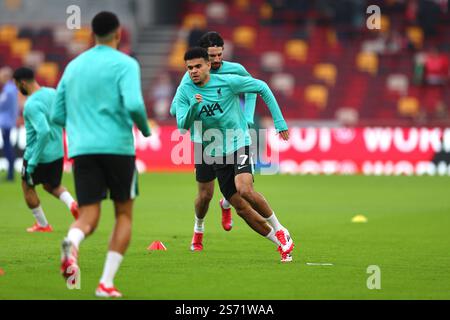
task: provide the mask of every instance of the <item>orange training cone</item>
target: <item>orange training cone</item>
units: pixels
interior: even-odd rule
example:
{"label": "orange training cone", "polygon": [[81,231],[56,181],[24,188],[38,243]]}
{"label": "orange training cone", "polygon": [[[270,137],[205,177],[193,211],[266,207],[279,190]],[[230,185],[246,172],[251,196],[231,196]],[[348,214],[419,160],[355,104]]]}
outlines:
{"label": "orange training cone", "polygon": [[146,249],[149,250],[161,250],[166,251],[167,249],[161,241],[155,241],[150,244],[150,246]]}
{"label": "orange training cone", "polygon": [[2,276],[6,273],[3,271],[4,270],[0,268],[0,276]]}

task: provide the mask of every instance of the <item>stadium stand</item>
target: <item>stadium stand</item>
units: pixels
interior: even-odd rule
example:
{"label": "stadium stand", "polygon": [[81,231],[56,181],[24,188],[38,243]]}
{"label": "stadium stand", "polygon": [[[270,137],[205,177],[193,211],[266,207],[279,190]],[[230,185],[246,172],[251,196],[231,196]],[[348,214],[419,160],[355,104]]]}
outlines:
{"label": "stadium stand", "polygon": [[[370,123],[412,125],[417,119],[430,125],[435,121],[450,121],[447,117],[450,100],[447,69],[445,84],[437,85],[428,83],[427,78],[430,73],[441,73],[449,59],[450,15],[447,1],[419,1],[377,0],[370,3],[383,7],[380,30],[367,30],[365,12],[368,2],[347,0],[331,1],[246,0],[212,1],[189,0],[179,18],[178,33],[174,37],[164,65],[157,65],[161,72],[166,68],[173,85],[177,85],[184,72],[183,54],[189,45],[189,35],[194,29],[219,31],[225,39],[225,59],[241,63],[255,77],[264,80],[272,86],[287,118],[292,119],[325,120],[358,119],[358,124],[365,125]],[[88,26],[75,32],[60,24],[22,24],[0,24],[0,65],[8,65],[14,68],[24,64],[35,67],[41,84],[55,86],[65,67],[72,58],[93,44]],[[155,117],[153,105],[155,101],[149,93],[159,80],[157,76],[144,83],[144,93],[150,117]],[[439,15],[432,20],[420,14],[424,2],[428,6],[439,6]],[[125,30],[122,47],[125,52],[131,53],[131,38],[129,30]],[[269,112],[258,98],[257,114],[262,117],[267,116]],[[432,47],[440,49],[441,57],[433,61],[429,58]],[[4,3],[13,13],[18,3],[14,1],[8,1]],[[403,101],[408,97],[415,99],[415,103]],[[353,10],[341,10],[354,6]]]}
{"label": "stadium stand", "polygon": [[[40,27],[19,27],[12,25],[0,25],[0,66],[6,65],[15,68],[25,65],[32,67],[36,70],[37,79],[42,85],[55,87],[57,84],[67,63],[76,56],[91,46],[93,42],[89,28],[85,27],[79,30],[73,31],[69,30],[64,26]],[[124,48],[129,44],[129,35],[127,30],[124,30],[123,36]]]}
{"label": "stadium stand", "polygon": [[[370,30],[366,28],[366,16],[351,15],[350,11],[365,14],[366,1],[253,1],[236,0],[232,1],[190,1],[190,12],[186,12],[181,25],[185,28],[194,16],[205,28],[221,33],[226,42],[233,45],[233,54],[229,59],[242,63],[253,76],[266,81],[274,90],[287,118],[294,119],[336,120],[347,119],[349,123],[369,124],[388,124],[411,125],[425,117],[429,125],[433,124],[436,114],[443,109],[447,110],[450,102],[450,91],[447,83],[439,89],[424,83],[422,74],[416,72],[422,67],[416,65],[417,55],[427,55],[431,47],[441,47],[443,55],[449,56],[448,38],[450,34],[450,14],[447,7],[440,7],[441,12],[436,25],[428,26],[408,1],[372,1],[383,7],[380,30]],[[176,42],[168,60],[168,65],[173,82],[177,84],[184,71],[179,57],[185,47]],[[262,100],[258,99],[257,113],[261,116],[269,115],[263,104]],[[340,10],[344,2],[347,6],[359,6],[360,10]],[[435,28],[435,33],[426,33],[430,28]]]}

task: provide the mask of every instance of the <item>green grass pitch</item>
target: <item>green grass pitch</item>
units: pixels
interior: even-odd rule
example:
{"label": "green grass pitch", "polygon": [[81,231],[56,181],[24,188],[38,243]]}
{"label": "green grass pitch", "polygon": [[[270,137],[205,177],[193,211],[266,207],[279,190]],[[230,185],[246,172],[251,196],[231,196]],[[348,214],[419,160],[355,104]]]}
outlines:
{"label": "green grass pitch", "polygon": [[[446,177],[374,177],[350,176],[256,176],[256,189],[265,195],[282,223],[288,228],[295,241],[294,262],[287,264],[280,263],[276,248],[267,240],[255,233],[233,211],[234,225],[232,232],[223,231],[220,223],[219,196],[218,186],[207,217],[203,252],[194,253],[189,251],[193,228],[193,199],[197,191],[193,174],[146,174],[140,176],[140,196],[135,205],[132,242],[114,283],[128,299],[176,300],[201,299],[269,299],[450,299],[450,179]],[[2,182],[0,186],[0,268],[4,270],[4,275],[0,277],[0,299],[94,299],[94,292],[102,271],[109,236],[113,223],[112,204],[108,201],[103,203],[102,219],[96,233],[82,243],[79,260],[81,271],[81,290],[68,290],[59,272],[60,244],[72,220],[69,212],[61,202],[44,193],[42,187],[38,188],[44,210],[55,231],[51,234],[26,234],[25,229],[33,224],[33,219],[23,200],[19,183],[8,185]],[[381,273],[381,289],[369,290],[366,285],[369,275],[366,268],[371,265],[379,266]],[[161,240],[169,250],[150,253],[145,249],[154,240]],[[351,217],[363,213],[368,219],[368,223],[351,224]],[[73,192],[72,175],[65,175],[64,184]],[[333,266],[314,266],[306,263],[331,263]]]}

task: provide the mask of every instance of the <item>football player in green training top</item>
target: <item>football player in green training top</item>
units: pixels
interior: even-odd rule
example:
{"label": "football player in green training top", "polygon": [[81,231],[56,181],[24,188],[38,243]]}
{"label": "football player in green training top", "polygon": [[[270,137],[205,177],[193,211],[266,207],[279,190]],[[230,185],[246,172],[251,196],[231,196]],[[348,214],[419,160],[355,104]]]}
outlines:
{"label": "football player in green training top", "polygon": [[16,70],[13,76],[17,87],[23,95],[28,97],[24,106],[24,118],[26,133],[26,146],[22,171],[22,187],[25,200],[28,206],[32,211],[37,223],[26,230],[29,232],[50,232],[53,230],[51,226],[48,222],[41,206],[40,201],[35,189],[36,186],[42,184],[46,191],[66,204],[76,220],[78,216],[78,205],[71,195],[61,184],[63,169],[64,148],[63,145],[63,128],[50,121],[50,110],[56,95],[56,89],[45,87],[40,87],[35,78],[33,70],[24,67]]}
{"label": "football player in green training top", "polygon": [[[191,139],[194,143],[196,180],[198,184],[198,194],[195,203],[195,215],[194,234],[191,243],[191,250],[196,251],[203,251],[204,220],[214,193],[214,182],[216,178],[215,172],[212,165],[206,163],[203,157],[202,138],[199,134],[193,134],[197,131],[191,128]],[[208,32],[203,35],[199,41],[199,46],[205,48],[208,52],[209,59],[211,63],[211,74],[234,74],[249,77],[251,76],[241,64],[225,61],[223,59],[224,41],[220,35],[216,32]],[[253,93],[247,93],[245,96],[245,104],[244,113],[249,126],[253,126],[256,101],[257,95]],[[232,220],[230,204],[225,198],[222,198],[219,203],[222,213],[222,225],[225,231],[230,231],[232,228]],[[180,86],[191,81],[188,71],[183,76]],[[174,117],[176,114],[176,104],[174,100],[171,106],[170,112]]]}
{"label": "football player in green training top", "polygon": [[[275,243],[281,255],[281,262],[287,262],[292,261],[291,253],[294,247],[294,243],[287,229],[282,226],[271,208],[263,196],[253,189],[253,164],[252,155],[249,150],[251,142],[247,121],[240,107],[239,94],[252,93],[259,94],[267,105],[273,117],[275,127],[284,141],[289,139],[288,128],[273,94],[265,82],[249,77],[244,77],[236,75],[222,75],[210,74],[211,64],[208,53],[204,48],[196,47],[188,50],[184,58],[191,81],[184,84],[178,89],[175,97],[177,124],[179,129],[188,130],[197,122],[196,127],[201,135],[206,161],[212,163],[222,194],[231,204],[252,229]],[[252,207],[244,207],[248,202]]]}
{"label": "football player in green training top", "polygon": [[69,279],[71,284],[75,283],[74,275],[78,274],[77,256],[80,243],[87,236],[93,233],[99,221],[101,201],[109,195],[114,202],[116,223],[111,237],[103,273],[95,294],[100,297],[121,297],[122,295],[114,286],[113,280],[128,247],[131,235],[133,201],[138,194],[133,129],[133,122],[146,138],[151,135],[141,89],[140,68],[136,60],[117,50],[121,37],[120,21],[114,13],[102,12],[93,17],[92,27],[97,45],[83,53],[69,63],[58,86],[57,96],[52,115],[53,120],[67,129],[69,157],[74,159],[74,172],[75,186],[80,209],[80,217],[71,227],[62,245],[62,253],[61,270],[64,277]]}

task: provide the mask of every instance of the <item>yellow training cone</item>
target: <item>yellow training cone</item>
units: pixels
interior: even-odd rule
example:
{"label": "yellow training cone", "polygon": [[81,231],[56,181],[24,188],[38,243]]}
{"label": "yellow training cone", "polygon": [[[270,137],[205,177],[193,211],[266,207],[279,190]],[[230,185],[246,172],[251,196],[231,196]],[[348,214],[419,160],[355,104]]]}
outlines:
{"label": "yellow training cone", "polygon": [[368,222],[368,219],[363,215],[356,215],[356,216],[352,218],[352,222],[355,223],[364,223]]}

